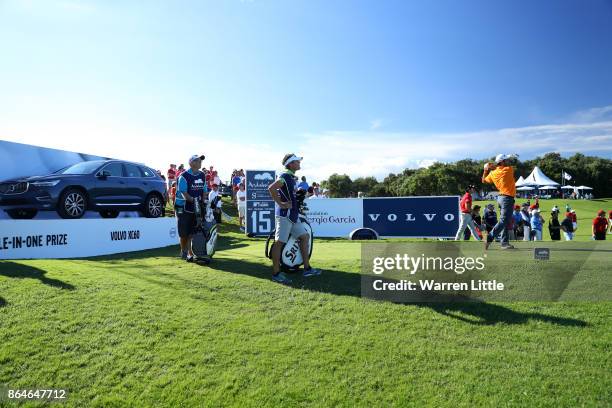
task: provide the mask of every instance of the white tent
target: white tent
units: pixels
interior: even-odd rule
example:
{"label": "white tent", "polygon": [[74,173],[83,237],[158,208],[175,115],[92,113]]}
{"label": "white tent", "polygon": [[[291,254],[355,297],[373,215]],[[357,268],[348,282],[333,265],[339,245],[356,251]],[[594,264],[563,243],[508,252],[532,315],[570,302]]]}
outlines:
{"label": "white tent", "polygon": [[537,186],[537,184],[533,182],[530,182],[525,179],[521,176],[518,179],[515,184],[516,187],[527,186]]}
{"label": "white tent", "polygon": [[546,186],[559,186],[559,183],[554,181],[544,174],[538,166],[535,166],[530,175],[525,178],[525,184],[529,185]]}
{"label": "white tent", "polygon": [[568,185],[564,185],[566,186],[562,186],[561,189],[570,189],[572,190],[576,188],[576,187]]}
{"label": "white tent", "polygon": [[592,188],[587,186],[580,186],[575,188],[578,190],[592,190]]}
{"label": "white tent", "polygon": [[559,187],[555,186],[543,186],[538,188],[540,189],[538,190],[555,190]]}
{"label": "white tent", "polygon": [[516,189],[518,191],[530,191],[534,190],[534,187],[527,186],[523,186]]}

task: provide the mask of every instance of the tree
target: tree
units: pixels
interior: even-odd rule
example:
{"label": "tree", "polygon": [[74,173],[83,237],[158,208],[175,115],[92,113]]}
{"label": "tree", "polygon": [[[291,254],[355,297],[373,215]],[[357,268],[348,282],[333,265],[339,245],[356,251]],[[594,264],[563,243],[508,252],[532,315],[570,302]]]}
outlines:
{"label": "tree", "polygon": [[366,195],[370,195],[371,191],[379,184],[375,177],[361,177],[356,179],[352,183],[352,190],[356,193],[361,192]]}
{"label": "tree", "polygon": [[344,174],[340,175],[335,173],[329,177],[324,186],[329,190],[329,196],[335,198],[349,197],[353,189],[353,185],[352,181],[348,175]]}

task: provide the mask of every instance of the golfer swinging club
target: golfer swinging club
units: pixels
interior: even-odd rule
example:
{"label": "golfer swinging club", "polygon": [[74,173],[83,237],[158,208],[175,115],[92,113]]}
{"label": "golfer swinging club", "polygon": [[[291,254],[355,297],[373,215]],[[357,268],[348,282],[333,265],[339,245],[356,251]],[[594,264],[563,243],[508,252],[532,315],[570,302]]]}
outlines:
{"label": "golfer swinging club", "polygon": [[277,180],[268,187],[271,196],[275,202],[275,241],[272,246],[271,252],[273,264],[273,273],[272,280],[284,284],[290,284],[291,281],[284,273],[280,272],[280,265],[281,251],[284,243],[286,243],[290,235],[298,237],[300,244],[300,250],[304,265],[303,277],[307,277],[321,274],[321,270],[317,269],[311,267],[309,262],[308,233],[303,224],[299,221],[298,210],[298,205],[295,193],[296,187],[296,180],[295,172],[299,170],[302,158],[291,153],[284,156],[282,161],[285,171],[279,176]]}
{"label": "golfer swinging club", "polygon": [[485,249],[486,251],[496,237],[501,233],[501,249],[515,249],[509,242],[507,228],[512,218],[513,209],[515,200],[516,190],[513,167],[509,165],[509,160],[518,156],[512,155],[498,154],[495,159],[495,165],[486,162],[482,176],[482,183],[494,184],[499,192],[497,199],[500,209],[500,217],[498,222],[486,237],[485,242]]}

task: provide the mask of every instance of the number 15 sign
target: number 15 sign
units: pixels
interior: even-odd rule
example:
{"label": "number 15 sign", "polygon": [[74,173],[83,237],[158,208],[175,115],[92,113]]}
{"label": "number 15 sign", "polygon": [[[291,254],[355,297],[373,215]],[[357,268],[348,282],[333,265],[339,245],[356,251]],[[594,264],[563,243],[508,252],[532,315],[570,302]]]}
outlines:
{"label": "number 15 sign", "polygon": [[246,170],[246,234],[252,236],[266,236],[270,234],[274,227],[274,203],[268,191],[268,186],[274,182],[275,178],[275,171],[265,170]]}

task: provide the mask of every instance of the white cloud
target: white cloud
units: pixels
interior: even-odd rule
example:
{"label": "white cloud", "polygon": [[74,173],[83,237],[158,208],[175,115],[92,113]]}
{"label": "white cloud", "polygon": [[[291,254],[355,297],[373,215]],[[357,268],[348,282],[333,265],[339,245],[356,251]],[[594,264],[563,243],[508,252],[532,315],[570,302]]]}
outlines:
{"label": "white cloud", "polygon": [[370,130],[375,130],[380,128],[383,124],[383,120],[381,119],[375,119],[370,121]]}
{"label": "white cloud", "polygon": [[608,106],[592,108],[576,112],[571,118],[573,121],[580,122],[591,122],[607,120],[612,120],[612,105],[608,105]]}
{"label": "white cloud", "polygon": [[[304,156],[302,173],[312,180],[323,180],[333,173],[346,173],[352,177],[373,176],[381,179],[391,172],[400,172],[406,168],[426,167],[437,161],[452,161],[469,157],[477,159],[490,157],[500,152],[517,153],[524,159],[550,152],[570,153],[581,152],[611,157],[612,153],[612,121],[591,123],[574,123],[487,130],[459,133],[426,133],[365,131],[333,131],[301,135],[303,140],[295,145],[296,153]],[[65,120],[45,118],[38,121],[16,122],[0,116],[0,139],[141,162],[165,171],[169,162],[186,163],[189,156],[202,153],[206,155],[205,165],[214,164],[220,171],[222,178],[227,179],[233,168],[279,170],[281,157],[286,153],[282,147],[257,140],[231,141],[217,135],[181,134],[144,128],[131,128],[121,123],[101,122],[83,117]]]}

